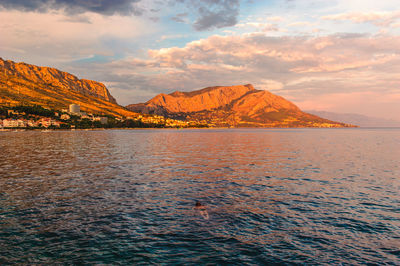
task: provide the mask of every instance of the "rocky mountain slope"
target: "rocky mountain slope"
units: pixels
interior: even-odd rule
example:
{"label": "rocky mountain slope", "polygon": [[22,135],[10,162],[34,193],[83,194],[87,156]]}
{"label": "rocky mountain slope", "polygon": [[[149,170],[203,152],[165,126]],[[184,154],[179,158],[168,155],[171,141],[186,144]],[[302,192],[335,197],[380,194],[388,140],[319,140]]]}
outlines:
{"label": "rocky mountain slope", "polygon": [[36,66],[24,63],[18,63],[8,60],[7,61],[0,58],[0,105],[31,105],[35,104],[60,110],[66,108],[72,103],[79,104],[82,111],[97,113],[109,114],[119,116],[135,116],[136,114],[118,105],[104,84],[95,81],[80,79],[73,75],[53,68]]}
{"label": "rocky mountain slope", "polygon": [[320,117],[303,112],[295,105],[281,97],[264,90],[257,90],[250,84],[247,85],[211,87],[196,91],[190,92],[174,92],[170,94],[160,94],[145,103],[127,105],[127,108],[135,112],[151,114],[156,114],[175,119],[181,119],[187,121],[195,121],[201,123],[206,123],[212,126],[245,127],[343,127],[350,126],[343,123],[334,122]]}

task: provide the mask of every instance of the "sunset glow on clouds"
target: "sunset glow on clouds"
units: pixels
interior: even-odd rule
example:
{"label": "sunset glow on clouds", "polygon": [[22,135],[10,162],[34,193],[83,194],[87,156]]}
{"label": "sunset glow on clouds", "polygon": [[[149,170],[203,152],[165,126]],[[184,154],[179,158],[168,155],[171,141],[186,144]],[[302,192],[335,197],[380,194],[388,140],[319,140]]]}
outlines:
{"label": "sunset glow on clouds", "polygon": [[395,1],[372,1],[342,0],[330,1],[314,0],[247,1],[212,0],[196,1],[192,0],[160,1],[153,0],[85,1],[34,1],[19,1],[17,5],[12,0],[0,2],[0,15],[3,21],[0,25],[0,58],[40,65],[53,66],[72,73],[79,77],[97,80],[105,83],[121,105],[147,100],[161,92],[167,93],[177,90],[187,91],[215,85],[254,84],[257,89],[265,89],[289,99],[305,109],[314,109],[338,112],[349,112],[390,118],[400,120],[400,12]]}

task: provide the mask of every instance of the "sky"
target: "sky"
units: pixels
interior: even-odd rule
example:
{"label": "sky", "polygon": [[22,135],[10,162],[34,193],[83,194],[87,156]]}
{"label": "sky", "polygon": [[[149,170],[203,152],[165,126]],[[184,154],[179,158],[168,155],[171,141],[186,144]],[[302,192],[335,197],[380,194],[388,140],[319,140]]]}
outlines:
{"label": "sky", "polygon": [[292,101],[303,110],[320,110],[341,113],[353,113],[400,120],[400,8],[397,0],[226,0],[0,0],[0,57],[7,60],[57,68],[83,78],[103,82],[121,105],[144,102],[160,93],[170,93],[177,90],[190,91],[211,86],[226,86],[252,83],[257,89],[270,91]]}

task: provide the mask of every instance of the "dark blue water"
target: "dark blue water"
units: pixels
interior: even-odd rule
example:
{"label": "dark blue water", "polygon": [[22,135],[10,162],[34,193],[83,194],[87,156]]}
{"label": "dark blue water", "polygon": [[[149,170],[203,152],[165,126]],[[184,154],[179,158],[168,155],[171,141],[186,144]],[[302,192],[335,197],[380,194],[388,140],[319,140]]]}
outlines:
{"label": "dark blue water", "polygon": [[[242,129],[238,130],[128,130],[56,132],[0,132],[0,264],[14,263],[29,264],[220,264],[388,264],[400,264],[400,129],[310,129],[264,130]],[[209,216],[208,220],[193,208],[197,199],[205,205]]]}

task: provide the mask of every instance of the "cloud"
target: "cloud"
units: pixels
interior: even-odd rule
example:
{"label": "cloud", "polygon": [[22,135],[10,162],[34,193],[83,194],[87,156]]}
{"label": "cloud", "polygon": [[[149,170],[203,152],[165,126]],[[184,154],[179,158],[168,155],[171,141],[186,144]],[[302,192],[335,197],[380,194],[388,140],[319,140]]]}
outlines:
{"label": "cloud", "polygon": [[96,55],[111,57],[117,53],[130,52],[136,43],[147,34],[151,34],[157,31],[157,27],[149,22],[144,20],[139,17],[132,17],[115,15],[111,16],[103,16],[99,14],[89,12],[73,16],[69,16],[60,12],[49,13],[23,12],[14,10],[12,11],[0,11],[0,16],[4,22],[0,24],[0,34],[1,38],[0,53],[8,59],[41,65],[48,65],[56,67],[63,66],[65,62],[68,62]]}
{"label": "cloud", "polygon": [[363,35],[340,34],[323,37],[269,37],[262,34],[249,34],[240,36],[214,36],[189,43],[183,48],[174,47],[148,51],[149,55],[165,66],[184,69],[193,63],[211,65],[230,64],[234,66],[241,65],[263,67],[266,71],[267,67],[275,68],[281,66],[280,72],[292,73],[335,72],[384,64],[399,57],[400,49],[395,46],[400,44],[400,38],[387,36],[371,38]]}
{"label": "cloud", "polygon": [[174,22],[185,23],[187,22],[187,19],[188,13],[186,12],[182,13],[179,13],[172,17],[171,20],[176,21]]}
{"label": "cloud", "polygon": [[196,15],[196,19],[193,24],[194,29],[198,31],[210,30],[216,28],[221,28],[225,27],[234,26],[237,22],[237,18],[239,14],[239,9],[240,5],[239,0],[204,0],[200,1],[196,0],[182,0],[180,1],[185,2],[188,7],[193,10],[194,8]]}
{"label": "cloud", "polygon": [[326,20],[341,21],[347,20],[352,21],[356,23],[371,23],[377,26],[383,27],[387,27],[398,20],[400,17],[400,11],[395,11],[391,12],[356,12],[336,14],[334,15],[323,16],[322,19]]}
{"label": "cloud", "polygon": [[172,39],[177,40],[175,39],[180,39],[188,37],[188,35],[180,34],[175,34],[173,35],[163,35],[161,36],[159,41],[163,41],[165,40]]}
{"label": "cloud", "polygon": [[[157,13],[161,11],[160,7],[164,5],[183,5],[187,8],[187,12],[182,12],[174,15],[170,18],[176,22],[185,23],[192,23],[194,29],[198,31],[210,30],[216,28],[220,28],[232,26],[236,24],[240,5],[239,0],[172,0],[165,2],[138,0],[0,0],[0,9],[11,10],[16,10],[26,12],[32,11],[33,12],[47,13],[50,11],[62,11],[71,16],[77,15],[90,12],[108,16],[117,15],[127,16],[132,15],[139,16],[145,13]],[[149,19],[158,20],[160,17],[152,15]],[[193,21],[189,22],[189,15]]]}
{"label": "cloud", "polygon": [[92,12],[105,15],[115,15],[113,14],[128,15],[132,14],[139,15],[143,12],[139,7],[134,4],[138,3],[141,0],[2,0],[0,3],[0,7],[7,9],[14,9],[22,11],[30,11],[45,12],[51,10],[65,10],[69,14],[79,14],[87,12]]}
{"label": "cloud", "polygon": [[241,23],[236,25],[236,27],[241,28],[255,28],[259,31],[266,32],[280,31],[280,30],[276,24],[269,23],[251,22],[247,22],[245,23]]}
{"label": "cloud", "polygon": [[270,21],[275,22],[279,22],[284,21],[284,18],[280,16],[271,16],[273,17],[268,17],[267,20]]}
{"label": "cloud", "polygon": [[316,24],[317,23],[313,23],[306,21],[297,21],[299,22],[294,22],[289,24],[288,26],[291,27],[304,27],[315,26]]}
{"label": "cloud", "polygon": [[268,88],[268,90],[275,91],[281,90],[284,86],[285,85],[280,82],[275,80],[264,79],[261,79],[260,82],[253,84],[258,88]]}

